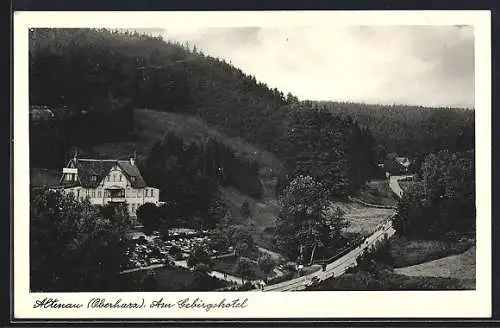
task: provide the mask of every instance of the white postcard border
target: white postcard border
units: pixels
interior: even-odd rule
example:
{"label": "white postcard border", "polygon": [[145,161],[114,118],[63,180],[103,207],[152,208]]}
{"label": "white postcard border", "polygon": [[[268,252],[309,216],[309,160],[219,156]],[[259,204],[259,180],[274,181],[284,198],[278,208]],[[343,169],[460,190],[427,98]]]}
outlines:
{"label": "white postcard border", "polygon": [[[14,228],[14,316],[18,319],[35,318],[39,319],[116,318],[184,318],[188,319],[203,318],[375,318],[392,317],[396,318],[425,317],[429,318],[486,317],[491,316],[491,127],[491,52],[490,11],[422,11],[402,12],[398,11],[342,12],[279,12],[14,12],[14,216],[13,220]],[[28,29],[39,27],[97,27],[120,28],[153,28],[167,24],[176,28],[256,26],[362,25],[473,25],[475,33],[475,75],[477,228],[476,291],[426,291],[412,292],[402,291],[380,292],[238,292],[154,293],[69,293],[45,294],[29,292],[29,149],[28,126],[29,91],[28,78]],[[208,312],[202,309],[149,309],[151,301],[161,298],[174,302],[187,297],[201,299],[205,302],[220,302],[224,297],[228,300],[249,298],[244,309],[213,309]],[[125,301],[145,302],[147,307],[139,310],[93,309],[86,306],[91,297],[105,298],[110,301],[121,298]],[[83,303],[85,307],[80,309],[34,309],[34,301],[45,297],[57,297],[62,303]]]}

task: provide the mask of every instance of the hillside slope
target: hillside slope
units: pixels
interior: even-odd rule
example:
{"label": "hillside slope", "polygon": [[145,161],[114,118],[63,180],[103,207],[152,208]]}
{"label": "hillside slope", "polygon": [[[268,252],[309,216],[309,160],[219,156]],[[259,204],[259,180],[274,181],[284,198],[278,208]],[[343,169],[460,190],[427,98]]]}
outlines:
{"label": "hillside slope", "polygon": [[168,133],[172,133],[182,138],[187,142],[201,143],[205,142],[208,138],[213,138],[230,147],[239,156],[256,160],[261,168],[262,177],[266,179],[282,174],[283,167],[279,159],[272,153],[247,142],[240,138],[232,138],[220,132],[215,128],[209,125],[201,119],[188,115],[144,109],[138,109],[134,111],[134,141],[113,142],[103,143],[84,149],[84,151],[94,156],[104,158],[108,157],[125,158],[131,155],[136,149],[139,164],[141,164],[148,155],[151,147],[155,141],[162,140]]}
{"label": "hillside slope", "polygon": [[475,279],[476,273],[476,247],[472,247],[464,253],[458,255],[454,255],[408,267],[398,268],[393,271],[399,274],[403,274],[409,276],[432,277],[454,278],[461,279]]}
{"label": "hillside slope", "polygon": [[331,102],[297,102],[297,98],[290,94],[286,96],[280,91],[267,85],[221,59],[212,57],[199,51],[159,37],[99,29],[32,29],[30,35],[30,103],[54,107],[67,106],[72,110],[103,111],[106,107],[149,108],[199,117],[218,130],[232,137],[238,137],[269,151],[276,152],[288,127],[291,104],[308,109],[315,106],[324,106],[333,113],[352,117],[371,130],[377,144],[383,146],[387,152],[410,153],[420,152],[428,153],[446,146],[463,150],[472,148],[474,135],[474,112],[465,110]]}
{"label": "hillside slope", "polygon": [[198,116],[221,131],[231,136],[237,136],[272,151],[283,132],[281,128],[286,120],[285,97],[280,91],[271,88],[223,60],[209,56],[175,42],[166,41],[158,37],[100,29],[33,29],[30,33],[30,100],[32,104],[43,104],[53,107],[68,106],[71,110],[103,111],[102,99],[111,96],[114,103],[128,104],[134,108],[154,108],[158,110]]}
{"label": "hillside slope", "polygon": [[370,129],[376,143],[383,148],[378,150],[387,153],[394,152],[412,157],[418,154],[426,154],[447,148],[452,151],[464,151],[474,148],[475,126],[475,115],[474,110],[455,108],[432,108],[419,106],[397,105],[382,105],[355,103],[325,102],[315,102],[311,105],[326,108],[334,114],[353,117],[360,124]]}

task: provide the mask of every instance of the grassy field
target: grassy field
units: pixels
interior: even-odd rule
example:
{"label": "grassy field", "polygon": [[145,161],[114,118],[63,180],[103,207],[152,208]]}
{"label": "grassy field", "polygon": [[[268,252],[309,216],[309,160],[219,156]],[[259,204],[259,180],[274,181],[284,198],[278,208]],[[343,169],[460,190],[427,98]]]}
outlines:
{"label": "grassy field", "polygon": [[395,206],[397,203],[397,198],[394,194],[389,186],[388,180],[373,180],[366,183],[366,184],[355,197],[361,200],[371,204],[382,205]]}
{"label": "grassy field", "polygon": [[41,187],[54,186],[58,184],[61,177],[61,171],[57,170],[52,170],[41,168],[30,168],[30,186],[35,187]]}
{"label": "grassy field", "polygon": [[372,233],[375,229],[377,225],[388,218],[394,211],[391,209],[383,209],[373,208],[367,207],[363,205],[355,203],[345,203],[337,202],[332,205],[339,207],[345,212],[345,216],[347,220],[350,224],[344,231],[354,233],[359,233],[364,235],[368,235]]}
{"label": "grassy field", "polygon": [[468,280],[475,280],[476,248],[472,247],[459,255],[454,255],[431,261],[416,265],[395,269],[396,273],[414,277],[435,277],[452,278]]}
{"label": "grassy field", "polygon": [[371,290],[375,291],[396,290],[468,290],[475,289],[475,249],[473,240],[466,240],[459,242],[449,242],[434,240],[413,240],[401,237],[393,237],[391,243],[391,258],[390,263],[386,263],[385,268],[377,272],[360,271],[352,273],[347,273],[337,278],[331,278],[308,290]]}
{"label": "grassy field", "polygon": [[345,274],[337,278],[331,278],[324,281],[313,287],[306,289],[311,290],[331,291],[335,290],[358,291],[380,291],[403,290],[451,290],[474,289],[470,282],[452,278],[430,277],[411,277],[388,271],[382,272],[377,275],[373,273],[362,271],[354,273]]}
{"label": "grassy field", "polygon": [[460,254],[471,248],[474,244],[474,241],[454,242],[447,242],[435,240],[412,240],[402,237],[394,237],[391,242],[391,250],[392,264],[394,268],[398,268],[411,266],[453,255]]}
{"label": "grassy field", "polygon": [[120,279],[117,280],[117,286],[110,287],[114,290],[137,292],[138,291],[209,291],[228,286],[230,284],[225,281],[207,276],[202,276],[187,269],[176,267],[170,267],[149,270],[156,276],[157,283],[156,286],[145,286],[144,281],[149,271],[137,271],[127,274],[120,275]]}

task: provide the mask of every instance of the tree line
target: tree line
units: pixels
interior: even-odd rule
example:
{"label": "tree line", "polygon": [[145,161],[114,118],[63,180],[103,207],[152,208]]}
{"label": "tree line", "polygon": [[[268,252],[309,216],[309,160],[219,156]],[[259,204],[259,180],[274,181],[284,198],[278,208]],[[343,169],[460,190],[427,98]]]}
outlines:
{"label": "tree line", "polygon": [[155,110],[177,112],[198,116],[231,136],[239,136],[253,143],[272,147],[280,134],[285,112],[286,99],[282,92],[271,88],[221,59],[212,57],[173,41],[165,41],[161,38],[127,32],[121,32],[102,29],[40,29],[30,30],[30,103],[57,107],[67,106],[72,111],[87,110],[92,107],[102,111],[106,109],[97,105],[98,100],[105,99],[109,96],[118,99],[134,108],[151,108]]}
{"label": "tree line", "polygon": [[50,108],[55,114],[55,118],[42,121],[30,120],[29,126],[30,152],[31,165],[37,167],[55,168],[59,169],[68,158],[68,152],[75,147],[82,148],[106,142],[116,142],[133,140],[134,124],[133,106],[125,99],[117,98],[110,93],[103,98],[93,97],[93,104],[78,110],[70,107]]}
{"label": "tree line", "polygon": [[[375,169],[372,147],[373,141],[369,130],[360,126],[349,117],[342,117],[334,115],[327,111],[317,108],[305,108],[301,106],[290,111],[289,124],[286,135],[282,140],[282,145],[280,155],[284,160],[290,180],[296,176],[308,175],[321,182],[328,191],[330,196],[336,198],[344,197],[358,190],[372,175]],[[278,187],[278,193],[286,184],[281,181]]]}
{"label": "tree line", "polygon": [[438,109],[342,103],[300,101],[294,96],[270,87],[221,59],[212,57],[180,43],[146,35],[102,29],[36,29],[30,30],[30,102],[55,108],[66,107],[71,114],[59,123],[32,123],[30,132],[31,156],[34,165],[59,167],[65,153],[72,146],[90,145],[110,141],[134,141],[133,108],[149,108],[198,116],[230,137],[240,137],[273,153],[288,163],[289,181],[298,174],[310,174],[319,180],[324,178],[333,196],[343,196],[357,189],[373,173],[373,163],[383,162],[389,152],[418,157],[445,148],[455,152],[474,148],[474,111],[451,109]]}
{"label": "tree line", "polygon": [[127,245],[126,232],[132,225],[125,206],[112,206],[98,207],[91,205],[89,201],[80,202],[71,195],[64,195],[58,192],[50,191],[43,191],[37,193],[33,193],[30,204],[30,291],[35,292],[56,292],[103,291],[117,276],[121,270],[121,266],[126,262],[125,251]]}
{"label": "tree line", "polygon": [[383,105],[356,103],[322,102],[310,102],[312,106],[323,108],[337,115],[351,117],[361,125],[370,129],[374,140],[374,150],[377,162],[382,163],[388,153],[396,153],[400,156],[417,157],[447,149],[452,152],[461,152],[475,149],[475,115],[474,110],[458,108],[430,108],[421,106],[399,105]]}
{"label": "tree line", "polygon": [[405,192],[398,204],[398,211],[393,223],[396,231],[402,235],[428,237],[432,236],[439,237],[455,233],[470,233],[475,231],[476,218],[475,197],[475,151],[456,153],[444,150],[437,153],[426,155],[421,168],[422,176]]}
{"label": "tree line", "polygon": [[170,222],[169,226],[177,226],[197,228],[205,227],[214,228],[220,219],[226,215],[227,207],[219,192],[219,186],[225,186],[232,185],[249,195],[259,199],[262,195],[262,187],[259,175],[259,167],[256,161],[237,156],[229,147],[214,139],[209,139],[203,144],[187,143],[181,138],[173,134],[167,134],[163,140],[155,143],[151,149],[149,155],[142,166],[141,170],[146,181],[150,181],[150,185],[160,189],[160,198],[168,201],[166,213],[166,220],[171,220],[175,217],[178,222]]}

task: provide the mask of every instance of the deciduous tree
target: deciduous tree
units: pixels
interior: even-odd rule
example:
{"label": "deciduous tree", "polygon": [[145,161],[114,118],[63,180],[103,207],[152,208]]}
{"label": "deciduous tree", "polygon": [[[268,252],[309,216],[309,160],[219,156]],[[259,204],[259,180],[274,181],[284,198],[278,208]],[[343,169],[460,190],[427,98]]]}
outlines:
{"label": "deciduous tree", "polygon": [[276,238],[277,245],[282,251],[285,254],[292,258],[296,258],[301,253],[301,249],[314,253],[314,250],[318,247],[329,245],[332,241],[340,237],[341,229],[347,226],[347,222],[340,212],[333,210],[328,197],[328,193],[321,184],[317,182],[310,176],[297,176],[285,190],[280,200],[281,210],[277,219]]}

